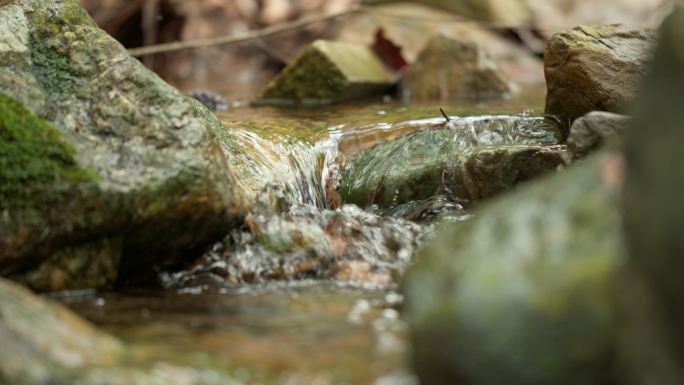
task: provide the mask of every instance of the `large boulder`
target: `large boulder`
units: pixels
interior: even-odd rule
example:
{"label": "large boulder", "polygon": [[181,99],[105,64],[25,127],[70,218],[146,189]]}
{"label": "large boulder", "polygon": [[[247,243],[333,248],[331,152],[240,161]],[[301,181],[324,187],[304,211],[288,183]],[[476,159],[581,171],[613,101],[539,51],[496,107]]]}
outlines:
{"label": "large boulder", "polygon": [[493,196],[522,182],[554,170],[562,163],[563,146],[553,146],[558,143],[552,126],[547,126],[541,118],[498,117],[455,118],[441,128],[424,130],[389,141],[382,141],[375,146],[354,156],[342,172],[340,192],[342,201],[365,206],[376,204],[385,207],[427,198],[436,195],[446,195],[452,198],[475,201]]}
{"label": "large boulder", "polygon": [[652,384],[674,385],[684,383],[684,328],[684,285],[682,278],[684,271],[684,239],[681,232],[684,227],[684,207],[681,200],[684,195],[684,171],[681,145],[684,135],[682,131],[684,88],[684,9],[680,6],[661,28],[658,47],[649,75],[644,83],[633,121],[626,132],[626,179],[624,191],[625,230],[632,272],[624,287],[625,295],[624,308],[630,322],[625,340],[627,361],[625,366],[628,383],[641,385]]}
{"label": "large boulder", "polygon": [[617,205],[618,192],[612,176],[615,160],[601,155],[556,175],[515,191],[476,210],[472,219],[442,227],[434,240],[426,243],[404,280],[405,311],[410,327],[414,353],[413,363],[422,384],[525,385],[602,385],[612,383],[617,331],[617,274],[623,261],[621,251],[620,217]]}
{"label": "large boulder", "polygon": [[368,46],[350,43],[318,40],[305,50],[276,77],[262,92],[257,103],[262,104],[328,104],[381,94],[393,85],[394,77],[391,72]]}
{"label": "large boulder", "polygon": [[2,166],[0,173],[0,274],[23,280],[38,290],[52,290],[110,285],[120,271],[125,279],[136,278],[150,272],[155,264],[176,263],[226,232],[232,223],[243,220],[243,204],[213,133],[221,128],[216,118],[197,102],[182,95],[128,55],[123,47],[95,25],[76,0],[28,0],[0,3],[0,84],[2,118],[0,125],[0,162]]}
{"label": "large boulder", "polygon": [[622,112],[633,99],[636,91],[645,74],[647,65],[655,39],[655,32],[649,29],[617,25],[582,26],[555,35],[548,41],[544,56],[547,85],[546,114],[559,118],[566,131],[574,120],[592,111]]}
{"label": "large boulder", "polygon": [[407,100],[443,100],[466,99],[503,98],[509,96],[512,92],[511,84],[484,50],[474,42],[464,42],[440,35],[429,41],[414,63],[408,68],[400,84],[400,95]]}

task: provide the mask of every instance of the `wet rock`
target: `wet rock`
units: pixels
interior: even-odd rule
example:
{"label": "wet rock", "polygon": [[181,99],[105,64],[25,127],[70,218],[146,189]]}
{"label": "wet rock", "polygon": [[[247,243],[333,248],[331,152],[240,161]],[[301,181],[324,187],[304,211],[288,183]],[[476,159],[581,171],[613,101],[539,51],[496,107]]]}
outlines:
{"label": "wet rock", "polygon": [[272,281],[286,281],[308,279],[331,279],[384,286],[393,285],[409,263],[423,235],[423,229],[418,225],[401,219],[385,218],[364,211],[353,205],[346,205],[337,210],[323,210],[307,205],[296,205],[283,214],[254,214],[246,220],[246,231],[234,231],[226,240],[218,244],[190,269],[180,273],[164,275],[163,281],[172,286],[185,286],[198,283],[205,279],[217,279],[224,284],[261,283]]}
{"label": "wet rock", "polygon": [[259,104],[291,104],[295,103],[310,104],[326,104],[377,95],[388,89],[394,82],[393,76],[381,61],[369,47],[357,44],[318,40],[305,50],[266,87],[257,102]]}
{"label": "wet rock", "polygon": [[681,148],[684,88],[684,9],[680,6],[664,23],[660,32],[659,43],[650,72],[641,90],[634,119],[626,130],[626,178],[624,190],[625,229],[632,273],[625,283],[624,309],[631,323],[625,338],[625,376],[627,384],[678,384],[684,382],[684,371],[681,364],[684,360],[684,286],[681,279],[684,269],[684,241],[682,234],[684,213],[682,207],[684,173]]}
{"label": "wet rock", "polygon": [[493,196],[522,182],[555,170],[562,161],[563,146],[552,146],[557,143],[553,128],[538,118],[494,117],[455,118],[442,128],[422,131],[390,141],[381,142],[374,147],[353,157],[343,172],[340,193],[344,202],[357,204],[365,207],[374,204],[386,207],[440,195],[462,200],[479,200]]}
{"label": "wet rock", "polygon": [[[0,181],[3,196],[0,202],[0,274],[22,279],[40,289],[68,289],[108,285],[120,271],[125,279],[142,277],[156,264],[174,263],[192,254],[192,250],[216,239],[243,217],[240,193],[235,187],[218,145],[213,141],[214,131],[222,129],[215,117],[197,102],[175,90],[128,55],[121,45],[97,27],[75,0],[31,0],[0,4],[0,25],[10,28],[0,34],[0,87],[2,115],[0,142],[2,147]],[[50,269],[38,266],[45,261],[53,266],[62,266],[57,278],[50,276]],[[35,269],[45,272],[43,280],[37,273],[27,277]]]}
{"label": "wet rock", "polygon": [[149,367],[138,362],[133,367],[125,364],[135,362],[141,355],[114,338],[98,330],[59,304],[37,297],[26,289],[10,281],[0,278],[0,383],[15,385],[147,385],[159,384],[180,385],[206,385],[239,384],[220,372],[209,369],[183,368],[161,362]]}
{"label": "wet rock", "polygon": [[629,102],[633,100],[636,91],[645,74],[646,68],[655,39],[655,32],[649,29],[617,25],[581,26],[568,31],[554,35],[548,42],[545,52],[545,73],[547,84],[546,114],[558,116],[566,130],[574,120],[592,111],[623,112]]}
{"label": "wet rock", "polygon": [[629,122],[629,117],[622,115],[612,113],[595,111],[588,114],[578,119],[572,124],[567,141],[568,154],[570,159],[579,159],[598,149],[604,144],[616,146],[620,143],[625,128]]}
{"label": "wet rock", "polygon": [[618,192],[604,175],[611,158],[602,155],[551,177],[527,186],[481,207],[470,221],[449,224],[441,228],[435,239],[425,245],[404,280],[405,312],[410,325],[414,352],[413,363],[421,382],[438,385],[455,383],[488,385],[597,384],[614,383],[612,377],[618,325],[616,312],[618,271],[622,263],[619,209],[616,204]]}
{"label": "wet rock", "polygon": [[91,366],[107,366],[116,363],[123,351],[123,346],[115,339],[98,331],[66,309],[41,299],[16,284],[0,278],[0,337],[2,348],[0,352],[0,383],[21,385],[48,384],[52,380],[59,377],[68,378],[69,371],[82,369]]}
{"label": "wet rock", "polygon": [[407,100],[443,100],[497,98],[503,98],[510,95],[513,87],[486,52],[474,42],[459,41],[440,35],[430,41],[415,61],[407,70],[405,75],[400,84],[400,95]]}

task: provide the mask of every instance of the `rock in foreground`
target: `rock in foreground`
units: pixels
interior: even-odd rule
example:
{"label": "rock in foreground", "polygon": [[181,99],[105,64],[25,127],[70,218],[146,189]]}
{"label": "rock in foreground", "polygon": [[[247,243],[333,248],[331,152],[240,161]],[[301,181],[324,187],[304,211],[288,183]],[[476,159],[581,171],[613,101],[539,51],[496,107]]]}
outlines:
{"label": "rock in foreground", "polygon": [[443,227],[436,237],[419,254],[418,261],[408,272],[403,285],[406,298],[405,311],[410,325],[414,350],[414,366],[422,383],[437,385],[448,384],[509,385],[600,385],[611,383],[616,340],[617,272],[622,263],[620,225],[617,203],[617,193],[605,176],[613,159],[601,156],[503,197],[481,208],[472,220]]}
{"label": "rock in foreground", "polygon": [[330,41],[318,40],[302,53],[271,82],[261,94],[258,104],[327,104],[381,94],[394,84],[393,76],[371,49],[363,45]]}
{"label": "rock in foreground", "polygon": [[475,43],[463,42],[440,35],[432,39],[414,62],[408,69],[400,84],[400,95],[406,100],[439,100],[503,98],[511,94],[512,88],[510,83],[489,56]]}
{"label": "rock in foreground", "polygon": [[0,36],[0,92],[4,118],[1,124],[0,146],[6,149],[0,154],[2,195],[0,210],[0,274],[17,278],[40,290],[57,290],[106,286],[116,279],[119,271],[126,279],[143,277],[156,264],[176,263],[195,249],[219,237],[243,217],[239,192],[235,188],[221,152],[213,137],[220,124],[207,110],[168,85],[127,54],[123,46],[98,28],[76,0],[29,0],[20,2],[0,2],[0,25],[8,26]]}
{"label": "rock in foreground", "polygon": [[581,26],[566,32],[556,34],[548,41],[545,53],[545,75],[547,82],[546,114],[553,115],[560,119],[567,130],[574,120],[592,111],[623,112],[629,102],[634,99],[635,93],[646,72],[646,68],[655,40],[655,34],[653,30],[619,25],[607,25],[603,26]]}
{"label": "rock in foreground", "polygon": [[684,239],[681,234],[684,227],[684,206],[681,201],[684,194],[684,172],[681,146],[684,135],[682,130],[684,91],[684,8],[679,7],[661,27],[659,47],[656,51],[653,65],[641,91],[634,117],[626,132],[626,179],[624,195],[625,229],[632,274],[623,287],[625,293],[624,310],[630,322],[625,338],[626,353],[625,370],[629,385],[663,384],[671,385],[684,383],[684,328],[684,285],[682,279],[684,272]]}

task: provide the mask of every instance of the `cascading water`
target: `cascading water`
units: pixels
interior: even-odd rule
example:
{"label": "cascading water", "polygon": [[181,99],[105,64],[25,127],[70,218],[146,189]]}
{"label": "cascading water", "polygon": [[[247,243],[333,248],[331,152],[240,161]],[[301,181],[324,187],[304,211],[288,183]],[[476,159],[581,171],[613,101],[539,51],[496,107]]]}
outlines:
{"label": "cascading water", "polygon": [[[246,219],[244,228],[235,230],[208,252],[189,270],[163,276],[168,286],[185,286],[209,278],[225,284],[262,283],[281,280],[290,281],[310,278],[369,283],[385,286],[394,284],[410,261],[425,235],[431,233],[430,222],[467,219],[469,215],[463,203],[454,198],[448,187],[423,200],[368,206],[365,211],[354,205],[345,204],[340,200],[339,185],[356,186],[372,183],[381,183],[385,173],[393,167],[401,168],[407,161],[422,161],[424,152],[451,154],[485,146],[556,144],[553,129],[543,119],[514,116],[484,116],[475,118],[428,119],[411,121],[394,125],[381,124],[350,130],[339,127],[330,128],[328,137],[314,144],[278,135],[269,140],[245,129],[227,129],[221,139],[226,158],[238,176],[238,181],[254,204],[253,211]],[[372,158],[356,170],[351,156]],[[388,147],[386,151],[358,151],[374,147]],[[423,147],[434,142],[440,147]],[[339,180],[344,175],[352,180]]]}

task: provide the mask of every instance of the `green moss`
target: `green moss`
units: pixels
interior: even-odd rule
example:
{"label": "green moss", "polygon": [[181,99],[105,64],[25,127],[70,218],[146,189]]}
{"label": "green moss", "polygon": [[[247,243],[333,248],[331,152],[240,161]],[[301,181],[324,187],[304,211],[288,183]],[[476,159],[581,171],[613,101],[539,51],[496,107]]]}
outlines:
{"label": "green moss", "polygon": [[74,150],[62,140],[58,132],[46,122],[33,114],[18,102],[0,93],[0,208],[14,208],[35,207],[48,202],[71,184],[91,181],[95,178],[93,173],[78,166],[74,158]]}
{"label": "green moss", "polygon": [[322,102],[330,102],[337,98],[340,92],[348,86],[348,81],[338,68],[332,63],[328,57],[315,47],[310,47],[302,55],[268,86],[262,95],[262,99],[305,100],[316,100]]}

